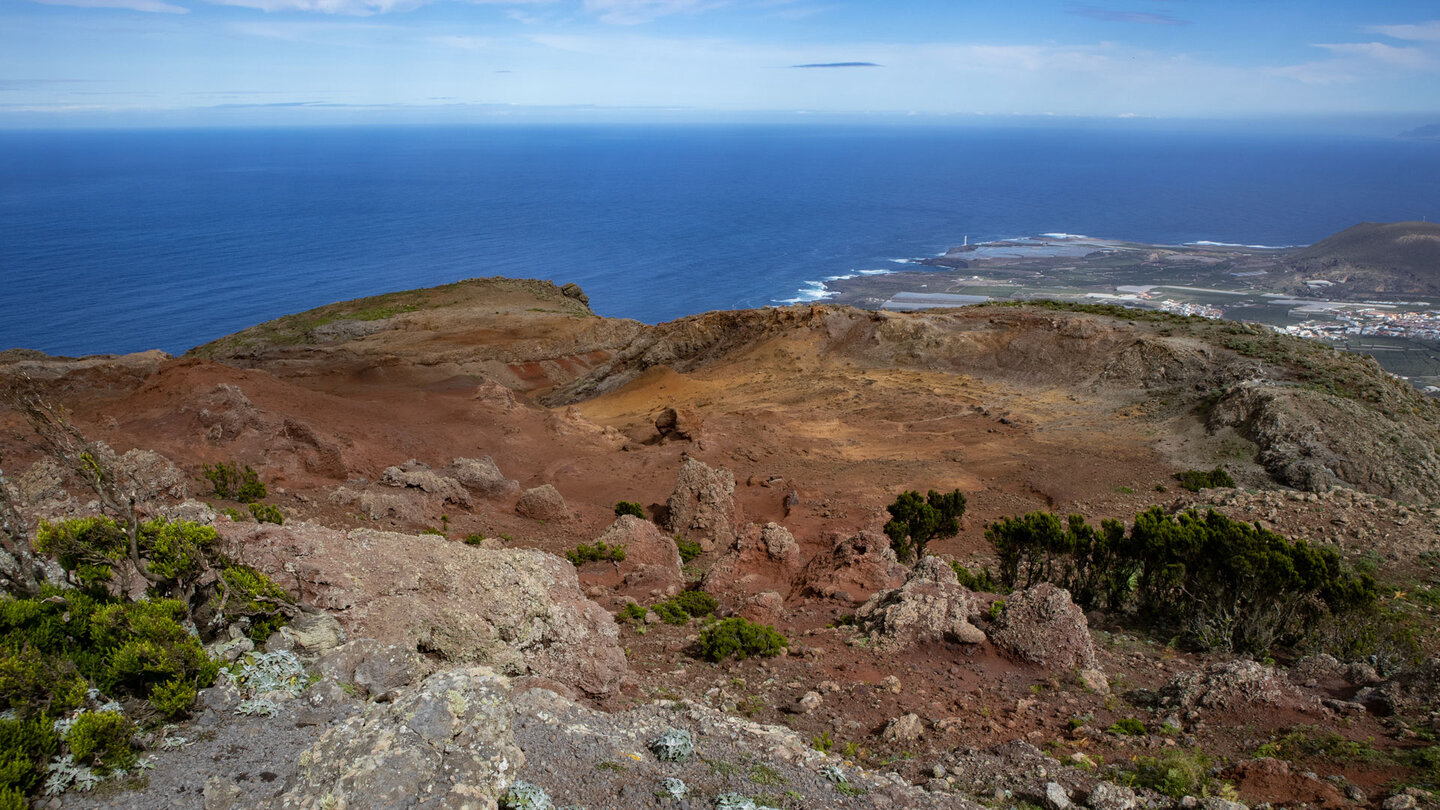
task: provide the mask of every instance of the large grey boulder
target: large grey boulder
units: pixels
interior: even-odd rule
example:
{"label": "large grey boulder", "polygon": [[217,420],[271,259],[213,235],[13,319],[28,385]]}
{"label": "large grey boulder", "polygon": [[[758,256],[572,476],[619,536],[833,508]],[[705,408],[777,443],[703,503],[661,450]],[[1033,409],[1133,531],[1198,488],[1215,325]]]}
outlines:
{"label": "large grey boulder", "polygon": [[1056,671],[1081,670],[1099,670],[1099,666],[1093,642],[1084,613],[1072,600],[1069,591],[1049,583],[1042,583],[1026,590],[1017,592],[1006,599],[1004,610],[990,628],[989,637],[995,645],[1021,659]]}
{"label": "large grey boulder", "polygon": [[518,482],[503,475],[494,461],[489,455],[479,459],[467,458],[454,458],[445,472],[466,488],[486,498],[499,498],[512,497],[519,494],[520,486]]}
{"label": "large grey boulder", "polygon": [[677,545],[671,537],[664,535],[652,522],[630,515],[622,515],[594,542],[625,547],[625,560],[616,564],[627,589],[648,596],[669,596],[683,589],[685,582],[681,568],[682,564]]}
{"label": "large grey boulder", "polygon": [[985,634],[968,620],[975,607],[974,594],[959,584],[956,572],[943,560],[929,555],[918,563],[902,587],[874,594],[856,613],[856,621],[871,648],[883,652],[896,651],[917,643],[943,641],[976,644],[986,640]]}
{"label": "large grey boulder", "polygon": [[566,519],[571,515],[563,497],[553,485],[545,484],[523,492],[516,507],[518,513],[529,518],[546,521]]}
{"label": "large grey boulder", "polygon": [[727,547],[732,543],[741,524],[740,514],[734,498],[735,482],[733,474],[729,470],[713,468],[694,458],[687,458],[678,475],[675,488],[667,502],[666,528],[670,531],[698,542],[704,551]]}
{"label": "large grey boulder", "polygon": [[473,547],[436,536],[357,530],[346,533],[304,523],[284,525],[222,524],[218,528],[228,539],[245,547],[248,561],[278,580],[298,587],[302,601],[333,614],[351,637],[368,637],[418,648],[453,664],[484,664],[511,676],[531,674],[548,678],[597,696],[613,694],[627,670],[613,617],[581,592],[574,565],[537,550]]}
{"label": "large grey boulder", "polygon": [[383,472],[380,479],[381,484],[393,487],[418,489],[445,502],[467,507],[471,504],[469,492],[459,481],[452,477],[438,473],[425,464],[414,459],[409,459],[403,465],[387,467]]}
{"label": "large grey boulder", "polygon": [[299,759],[298,770],[269,806],[275,808],[345,808],[349,810],[400,810],[404,808],[493,808],[526,758],[513,739],[508,680],[485,667],[471,667],[437,673],[390,703],[371,703],[363,712],[326,731]]}

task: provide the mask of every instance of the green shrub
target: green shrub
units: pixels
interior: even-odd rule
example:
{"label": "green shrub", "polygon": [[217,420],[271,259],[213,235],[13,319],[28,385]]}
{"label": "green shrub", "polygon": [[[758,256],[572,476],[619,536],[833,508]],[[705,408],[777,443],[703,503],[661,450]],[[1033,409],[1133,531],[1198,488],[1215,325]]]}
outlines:
{"label": "green shrub", "polygon": [[[249,510],[257,523],[269,523],[283,526],[284,520],[283,513],[279,507],[274,505],[258,503],[250,503]],[[443,532],[427,528],[426,532],[444,535]]]}
{"label": "green shrub", "polygon": [[1179,482],[1181,487],[1192,492],[1198,492],[1203,489],[1210,488],[1234,488],[1235,482],[1227,471],[1220,467],[1207,471],[1191,469],[1174,475]]}
{"label": "green shrub", "polygon": [[468,545],[476,546],[480,545],[484,542],[485,538],[482,533],[477,532],[466,536],[464,539],[464,543]]}
{"label": "green shrub", "polygon": [[203,474],[212,484],[214,494],[218,497],[236,500],[242,503],[253,503],[264,499],[267,495],[266,485],[260,480],[257,472],[248,465],[241,467],[236,462],[203,465]]}
{"label": "green shrub", "polygon": [[638,518],[644,519],[645,515],[644,510],[641,504],[634,502],[621,500],[614,505],[614,513],[616,517],[627,515],[632,515]]}
{"label": "green shrub", "polygon": [[25,797],[25,793],[15,788],[5,787],[0,789],[0,810],[28,810],[30,803]]}
{"label": "green shrub", "polygon": [[1204,796],[1212,793],[1213,781],[1208,775],[1210,764],[1208,757],[1198,750],[1189,752],[1177,751],[1168,752],[1158,757],[1140,757],[1135,760],[1135,770],[1128,781],[1134,786],[1151,789],[1177,800],[1187,796]]}
{"label": "green shrub", "polygon": [[1143,736],[1147,733],[1144,723],[1138,719],[1133,717],[1127,717],[1118,720],[1105,730],[1109,733],[1124,736]]}
{"label": "green shrub", "polygon": [[199,693],[194,684],[179,678],[154,686],[149,697],[150,704],[160,713],[168,718],[175,718],[187,714]]}
{"label": "green shrub", "polygon": [[933,539],[953,536],[959,532],[959,519],[965,514],[966,498],[958,489],[946,495],[931,489],[923,500],[917,491],[903,491],[887,509],[892,519],[883,527],[898,557],[903,561],[923,559],[927,545]]}
{"label": "green shrub", "polygon": [[0,717],[0,789],[26,794],[34,792],[44,780],[47,765],[60,749],[60,736],[54,729],[54,716],[42,713],[32,716]]}
{"label": "green shrub", "polygon": [[710,594],[699,590],[690,590],[681,593],[670,599],[669,603],[683,610],[690,616],[701,617],[713,614],[718,606],[718,600]]}
{"label": "green shrub", "polygon": [[257,643],[262,643],[287,622],[296,599],[262,572],[249,566],[236,564],[223,568],[216,592],[211,601],[211,607],[230,624],[245,619],[249,624],[248,636]]}
{"label": "green shrub", "polygon": [[565,558],[577,567],[585,563],[595,561],[607,561],[618,562],[626,560],[625,545],[621,544],[612,545],[599,540],[593,545],[580,543],[575,549],[565,552]]}
{"label": "green shrub", "polygon": [[688,564],[702,553],[702,546],[697,542],[686,539],[676,535],[674,539],[683,564]]}
{"label": "green shrub", "polygon": [[722,619],[706,627],[700,634],[698,643],[700,656],[715,663],[732,656],[743,660],[749,657],[773,657],[790,646],[788,640],[771,627],[754,623],[740,617]]}
{"label": "green shrub", "polygon": [[995,580],[991,571],[988,566],[982,568],[978,573],[972,571],[957,561],[953,561],[949,564],[956,574],[960,585],[972,591],[990,593],[1008,593],[1010,590]]}
{"label": "green shrub", "polygon": [[1313,639],[1324,622],[1347,614],[1370,615],[1377,607],[1377,587],[1372,577],[1349,570],[1335,551],[1290,540],[1257,525],[1236,521],[1212,510],[1203,514],[1194,510],[1171,516],[1156,506],[1138,515],[1129,531],[1119,521],[1105,520],[1097,530],[1076,514],[1063,523],[1057,515],[1039,512],[995,522],[985,532],[1000,556],[1000,576],[1005,585],[1027,588],[1042,581],[1068,588],[1075,602],[1086,610],[1104,608],[1135,617],[1182,636],[1201,647],[1260,653],[1279,643],[1291,644]]}
{"label": "green shrub", "polygon": [[619,619],[626,621],[633,625],[643,622],[648,609],[637,603],[632,602],[627,604],[621,609],[617,615]]}
{"label": "green shrub", "polygon": [[73,723],[65,736],[65,742],[74,761],[91,765],[104,772],[128,768],[135,762],[136,752],[131,743],[131,724],[121,713],[113,711],[83,712]]}

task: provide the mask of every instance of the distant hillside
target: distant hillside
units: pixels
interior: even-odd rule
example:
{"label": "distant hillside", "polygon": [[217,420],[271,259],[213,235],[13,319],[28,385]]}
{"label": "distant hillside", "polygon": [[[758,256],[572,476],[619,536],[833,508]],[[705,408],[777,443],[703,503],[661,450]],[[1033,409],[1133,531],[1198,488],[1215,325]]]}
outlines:
{"label": "distant hillside", "polygon": [[1336,285],[1326,293],[1351,295],[1396,294],[1440,296],[1440,223],[1410,221],[1395,223],[1361,223],[1290,255],[1286,262],[1292,272],[1307,279],[1325,279]]}
{"label": "distant hillside", "polygon": [[1436,123],[1423,126],[1401,133],[1400,137],[1405,138],[1440,139],[1440,123]]}

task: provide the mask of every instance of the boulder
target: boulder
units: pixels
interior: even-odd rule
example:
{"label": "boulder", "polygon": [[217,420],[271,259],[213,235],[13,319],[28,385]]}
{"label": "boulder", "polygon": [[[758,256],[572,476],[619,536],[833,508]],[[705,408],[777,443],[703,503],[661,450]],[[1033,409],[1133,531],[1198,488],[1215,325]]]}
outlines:
{"label": "boulder", "polygon": [[444,502],[466,507],[471,505],[469,493],[459,481],[451,477],[439,474],[425,464],[414,459],[409,459],[403,465],[387,467],[380,477],[380,484],[393,487],[418,489],[436,497]]}
{"label": "boulder", "polygon": [[574,566],[557,557],[534,550],[473,547],[428,534],[417,536],[367,530],[341,532],[299,522],[287,525],[223,524],[218,528],[228,541],[243,545],[249,562],[282,582],[297,584],[303,602],[333,613],[350,636],[369,637],[428,652],[450,662],[483,664],[512,675],[538,674],[593,695],[609,695],[617,689],[627,669],[612,616],[582,594]]}
{"label": "boulder", "polygon": [[885,741],[903,743],[916,741],[924,734],[924,723],[917,714],[910,713],[892,719],[885,727],[881,736]]}
{"label": "boulder", "polygon": [[562,496],[553,485],[546,484],[524,491],[516,507],[516,512],[524,516],[537,520],[560,520],[570,517],[570,512]]}
{"label": "boulder", "polygon": [[734,498],[735,482],[733,474],[727,470],[712,468],[695,458],[687,458],[678,475],[675,489],[667,501],[666,528],[671,532],[698,542],[704,551],[711,551],[717,547],[724,548],[733,542],[741,523],[739,510]]}
{"label": "boulder", "polygon": [[928,555],[917,564],[902,587],[874,594],[856,613],[856,623],[870,647],[880,652],[891,652],[922,642],[948,641],[957,643],[978,644],[986,640],[984,632],[970,623],[969,618],[976,606],[974,595],[959,583],[955,571],[944,560]]}
{"label": "boulder", "polygon": [[1139,803],[1138,797],[1132,789],[1101,780],[1091,790],[1086,802],[1087,806],[1094,810],[1135,810]]}
{"label": "boulder", "polygon": [[525,758],[513,739],[508,680],[486,668],[473,667],[437,673],[389,703],[371,703],[363,712],[324,732],[299,758],[298,770],[268,806],[275,808],[304,807],[342,807],[352,810],[429,807],[468,808],[494,807]]}
{"label": "boulder", "polygon": [[429,670],[428,662],[412,647],[396,644],[387,644],[371,638],[360,638],[342,645],[320,658],[314,668],[321,677],[342,685],[349,683],[358,697],[389,701],[402,690],[421,680]]}
{"label": "boulder", "polygon": [[1026,590],[1016,592],[1006,599],[1004,610],[989,628],[989,639],[999,648],[1023,660],[1056,671],[1100,669],[1093,642],[1084,613],[1072,600],[1068,591],[1048,583],[1042,583]]}
{"label": "boulder", "polygon": [[578,284],[570,282],[560,287],[560,292],[567,297],[574,299],[587,306],[589,305],[589,298]]}
{"label": "boulder", "polygon": [[1045,785],[1044,802],[1045,810],[1070,810],[1073,806],[1068,792],[1064,786],[1055,782],[1050,782]]}
{"label": "boulder", "polygon": [[469,490],[487,498],[507,498],[517,496],[520,492],[520,485],[516,480],[505,478],[490,455],[479,459],[467,458],[455,458],[445,470],[448,475]]}
{"label": "boulder", "polygon": [[1387,713],[1420,714],[1440,710],[1440,658],[1431,658],[1419,666],[1404,670],[1377,686],[1363,688],[1354,696],[1357,701],[1376,704],[1380,710]]}
{"label": "boulder", "polygon": [[662,409],[655,419],[655,427],[661,440],[692,441],[699,439],[702,419],[696,412],[689,408],[676,409],[671,407],[667,407]]}
{"label": "boulder", "polygon": [[625,546],[625,560],[616,564],[626,588],[646,595],[669,596],[682,590],[685,584],[678,548],[672,537],[665,535],[650,521],[630,515],[622,515],[594,542]]}
{"label": "boulder", "polygon": [[1200,709],[1229,710],[1244,710],[1256,705],[1299,711],[1317,710],[1320,706],[1318,699],[1304,693],[1276,670],[1251,660],[1235,660],[1228,662],[1212,664],[1207,669],[1179,674],[1159,690],[1159,702],[1163,708],[1185,715],[1186,719],[1196,719]]}
{"label": "boulder", "polygon": [[736,614],[753,622],[773,626],[779,624],[785,617],[786,609],[783,597],[779,593],[772,591],[765,591],[748,597],[736,612]]}
{"label": "boulder", "polygon": [[302,612],[284,626],[280,628],[266,640],[265,648],[268,653],[283,650],[291,652],[307,665],[346,642],[346,635],[338,620],[324,612]]}
{"label": "boulder", "polygon": [[797,589],[801,594],[839,599],[859,604],[878,591],[897,588],[904,584],[907,571],[898,561],[887,537],[873,532],[861,532],[855,535],[838,540],[830,550],[815,555],[805,567],[798,580]]}
{"label": "boulder", "polygon": [[800,571],[799,546],[792,534],[781,525],[772,522],[760,527],[749,525],[729,546],[705,575],[703,586],[706,591],[716,594],[731,594],[739,597],[769,590],[790,591],[795,575]]}

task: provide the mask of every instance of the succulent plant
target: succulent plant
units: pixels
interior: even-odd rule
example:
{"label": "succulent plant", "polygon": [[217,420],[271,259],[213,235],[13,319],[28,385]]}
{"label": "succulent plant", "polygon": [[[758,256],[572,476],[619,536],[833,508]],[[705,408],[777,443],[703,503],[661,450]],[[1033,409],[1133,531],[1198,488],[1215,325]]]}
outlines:
{"label": "succulent plant", "polygon": [[649,748],[659,760],[667,762],[683,762],[694,753],[694,745],[692,736],[688,730],[667,729],[662,735],[650,743]]}

